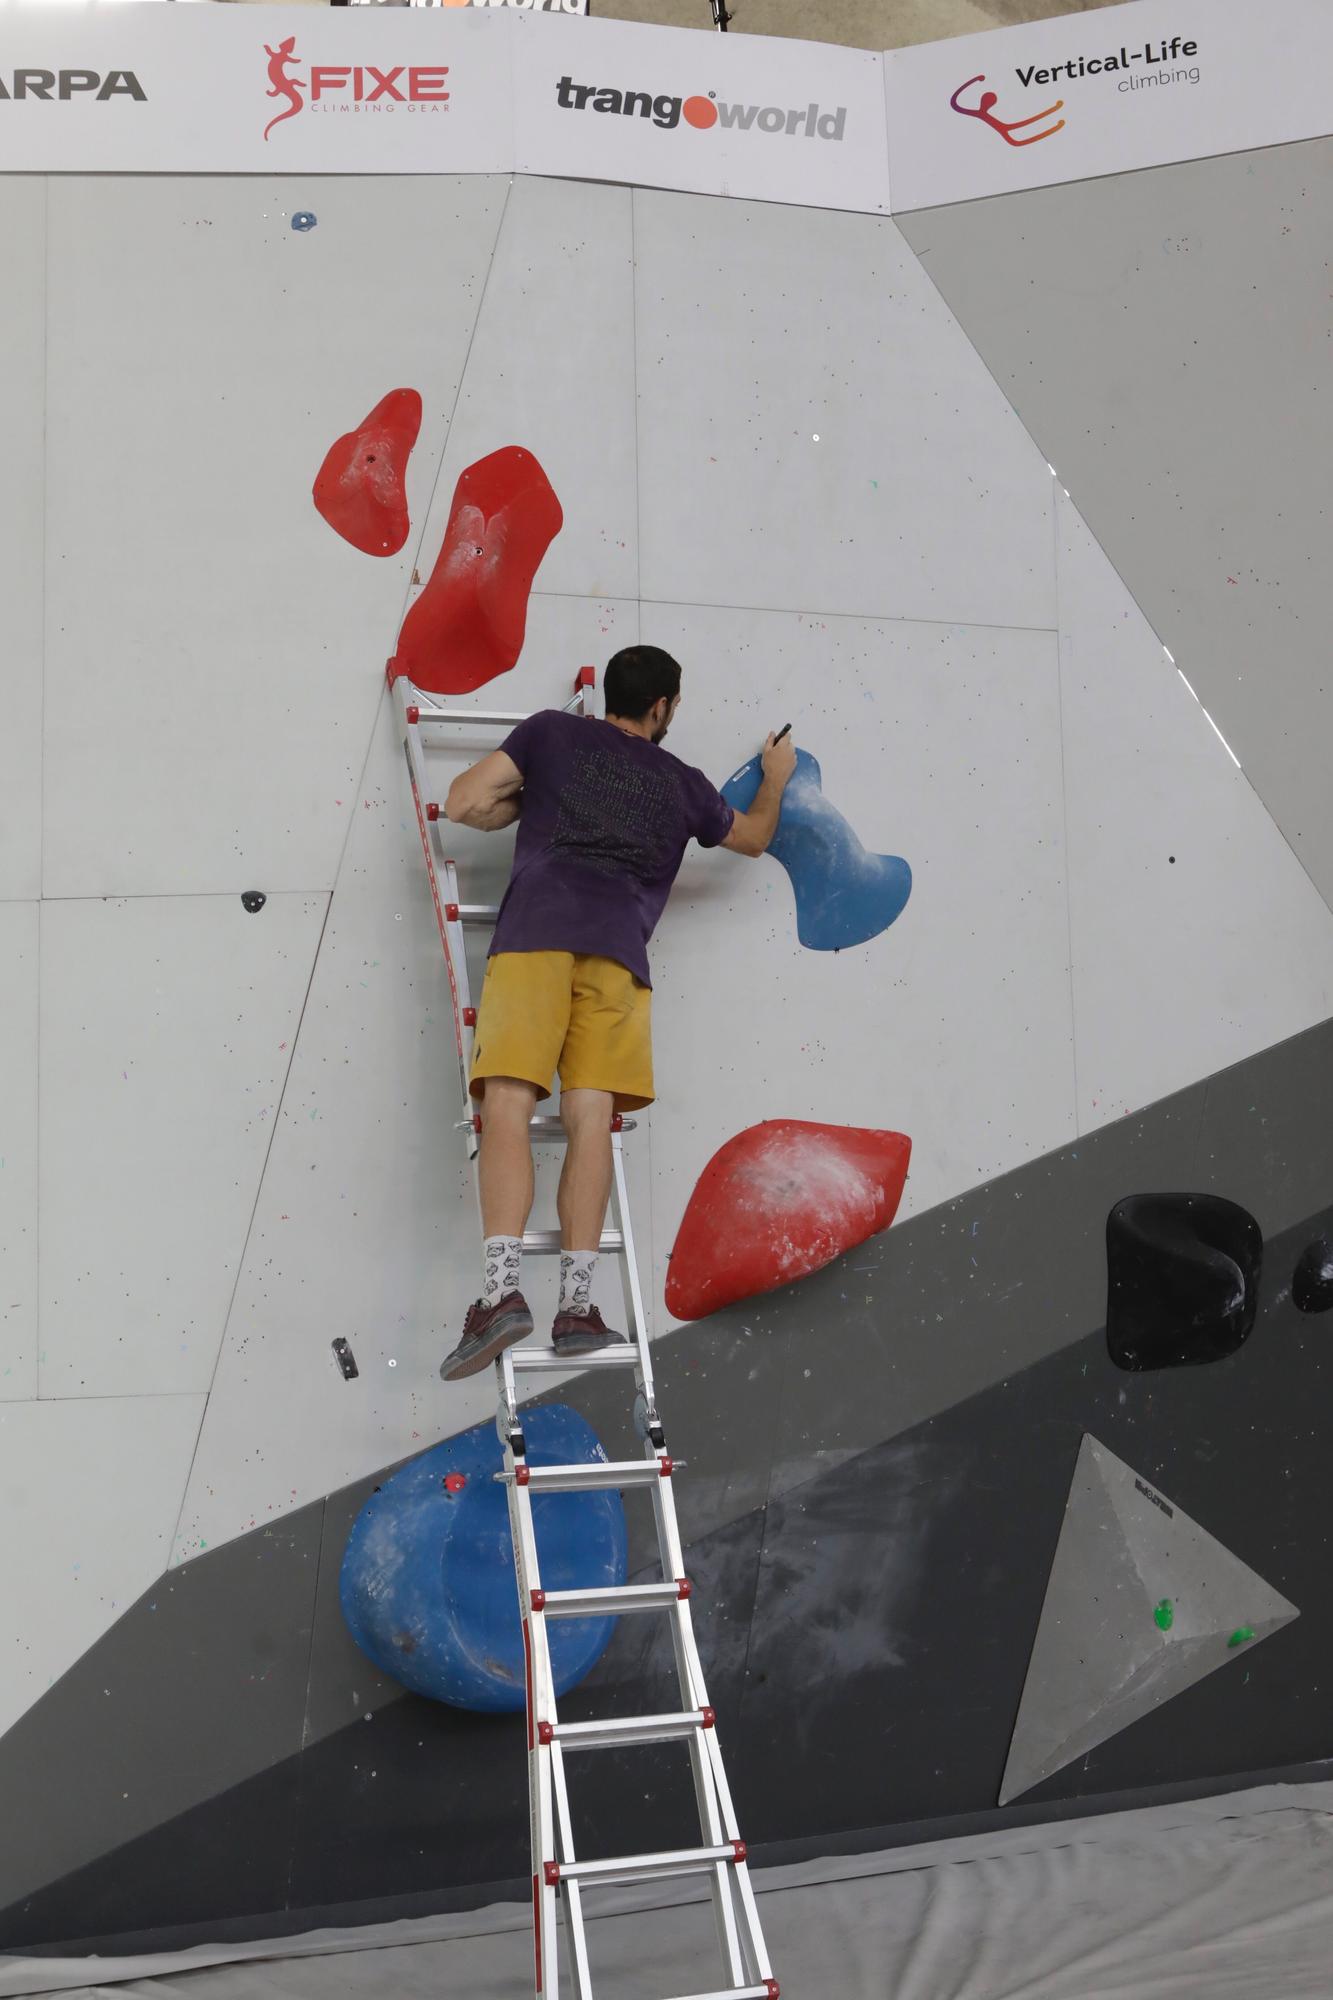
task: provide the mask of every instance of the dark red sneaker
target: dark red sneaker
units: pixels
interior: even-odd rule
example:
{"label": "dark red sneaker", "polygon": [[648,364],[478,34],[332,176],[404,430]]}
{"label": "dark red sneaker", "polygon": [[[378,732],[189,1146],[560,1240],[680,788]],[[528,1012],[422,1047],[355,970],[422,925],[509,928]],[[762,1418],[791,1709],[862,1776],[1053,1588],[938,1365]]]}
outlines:
{"label": "dark red sneaker", "polygon": [[626,1335],[606,1327],[597,1306],[592,1306],[583,1313],[563,1312],[557,1314],[552,1327],[552,1344],[557,1354],[565,1358],[575,1358],[626,1342]]}
{"label": "dark red sneaker", "polygon": [[526,1337],[533,1329],[532,1315],[521,1292],[515,1291],[507,1294],[491,1307],[485,1307],[479,1298],[467,1310],[462,1338],[456,1348],[444,1361],[439,1372],[445,1381],[459,1380],[481,1371],[505,1349]]}

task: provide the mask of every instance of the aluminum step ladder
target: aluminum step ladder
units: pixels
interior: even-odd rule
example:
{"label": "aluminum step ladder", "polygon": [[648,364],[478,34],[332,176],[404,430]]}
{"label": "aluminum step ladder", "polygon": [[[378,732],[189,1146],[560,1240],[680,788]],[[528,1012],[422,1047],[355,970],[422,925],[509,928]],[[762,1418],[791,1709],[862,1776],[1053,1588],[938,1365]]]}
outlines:
{"label": "aluminum step ladder", "polygon": [[[690,1877],[706,1878],[711,1893],[725,1984],[691,2000],[778,2000],[779,1985],[771,1970],[692,1624],[672,1483],[680,1464],[669,1455],[657,1403],[621,1143],[635,1121],[616,1115],[612,1122],[613,1175],[611,1218],[599,1247],[619,1261],[627,1320],[627,1345],[570,1361],[546,1345],[524,1343],[506,1350],[496,1363],[504,1467],[525,1651],[536,2000],[559,2000],[561,1989],[556,1902],[563,1902],[569,1974],[564,1990],[575,2000],[594,2000],[582,1908],[585,1890]],[[565,1756],[670,1741],[687,1743],[701,1831],[698,1847],[580,1861],[573,1840]],[[464,947],[464,926],[494,924],[497,908],[461,901],[457,869],[442,842],[443,811],[428,777],[426,751],[443,728],[456,747],[461,731],[507,730],[526,717],[496,710],[447,706],[417,690],[391,658],[385,671],[400,713],[408,772],[450,986],[467,1150],[475,1164],[483,1124],[467,1091],[475,1021]],[[550,1618],[663,1614],[669,1621],[681,1695],[680,1711],[593,1722],[560,1722],[546,1633]],[[655,1518],[663,1581],[604,1589],[547,1591],[542,1584],[533,1525],[534,1494],[646,1487]],[[528,1465],[521,1413],[520,1377],[530,1395],[545,1374],[620,1368],[634,1382],[633,1421],[644,1455],[622,1462],[540,1467]],[[586,715],[595,670],[582,667],[565,710]],[[522,1239],[526,1251],[554,1253],[561,1247],[558,1230],[528,1230]],[[565,1136],[559,1118],[539,1116],[531,1121],[534,1140],[559,1143]]]}

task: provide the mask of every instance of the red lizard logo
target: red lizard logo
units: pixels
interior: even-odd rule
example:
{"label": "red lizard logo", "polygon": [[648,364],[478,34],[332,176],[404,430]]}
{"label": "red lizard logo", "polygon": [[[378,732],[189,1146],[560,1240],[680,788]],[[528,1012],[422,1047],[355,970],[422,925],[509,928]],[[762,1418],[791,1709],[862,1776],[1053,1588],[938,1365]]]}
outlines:
{"label": "red lizard logo", "polygon": [[962,115],[977,117],[1001,134],[1008,144],[1018,147],[1031,144],[1057,133],[1066,123],[1062,118],[1045,130],[1020,138],[1012,137],[1013,133],[1027,126],[1038,122],[1063,108],[1063,100],[1059,100],[1042,112],[1021,120],[1007,122],[991,115],[998,100],[995,92],[989,89],[983,93],[977,107],[962,106],[958,100],[963,90],[978,82],[985,83],[985,75],[981,74],[965,81],[951,96],[950,105]]}
{"label": "red lizard logo", "polygon": [[298,59],[295,54],[295,34],[281,41],[276,50],[265,43],[265,51],[269,57],[268,73],[271,86],[266,94],[269,98],[286,97],[290,107],[273,118],[264,131],[265,142],[274,126],[304,109],[299,87],[285,72],[287,65],[296,63]]}

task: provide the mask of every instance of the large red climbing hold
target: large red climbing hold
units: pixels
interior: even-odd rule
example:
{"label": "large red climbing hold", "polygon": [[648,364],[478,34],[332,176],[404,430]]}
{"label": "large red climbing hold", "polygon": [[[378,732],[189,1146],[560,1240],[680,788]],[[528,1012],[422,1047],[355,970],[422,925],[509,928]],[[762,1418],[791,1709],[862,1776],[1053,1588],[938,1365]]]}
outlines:
{"label": "large red climbing hold", "polygon": [[456,487],[442,547],[427,584],[403,623],[394,666],[420,689],[437,695],[471,692],[514,666],[522,649],[529,593],[534,575],[563,520],[560,503],[536,457],[522,448],[510,445],[465,468]]}
{"label": "large red climbing hold", "polygon": [[317,510],[342,538],[364,552],[381,557],[395,554],[404,546],[410,528],[405,483],[407,462],[418,435],[422,416],[422,399],[415,389],[399,388],[384,396],[356,430],[340,436],[328,451],[314,483],[313,496]]}
{"label": "large red climbing hold", "polygon": [[695,1319],[749,1296],[776,1288],[812,1273],[892,1222],[903,1192],[911,1150],[911,1139],[897,1132],[781,1119],[753,1125],[729,1140],[707,1164],[689,1201],[669,1261],[664,1298],[669,1311],[680,1320]]}

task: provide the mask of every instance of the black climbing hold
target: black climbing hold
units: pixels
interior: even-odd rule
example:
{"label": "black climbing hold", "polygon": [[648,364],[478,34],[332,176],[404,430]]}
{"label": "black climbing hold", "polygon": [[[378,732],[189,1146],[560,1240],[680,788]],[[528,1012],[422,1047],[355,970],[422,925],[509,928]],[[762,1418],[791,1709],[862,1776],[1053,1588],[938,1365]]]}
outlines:
{"label": "black climbing hold", "polygon": [[243,893],[242,898],[243,907],[247,912],[256,913],[264,908],[266,901],[266,895],[262,892],[253,890]]}
{"label": "black climbing hold", "polygon": [[1292,1299],[1297,1308],[1304,1313],[1319,1313],[1333,1309],[1333,1242],[1326,1234],[1311,1242],[1298,1260],[1292,1279]]}
{"label": "black climbing hold", "polygon": [[333,1339],[332,1347],[344,1378],[350,1380],[358,1377],[359,1371],[354,1356],[346,1339],[341,1337]]}
{"label": "black climbing hold", "polygon": [[1117,1366],[1132,1371],[1207,1363],[1223,1358],[1242,1346],[1254,1326],[1263,1237],[1256,1219],[1238,1205],[1212,1194],[1133,1195],[1114,1206],[1107,1220],[1108,1301],[1107,1341],[1110,1357]]}

